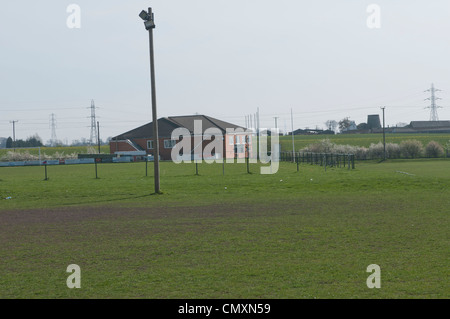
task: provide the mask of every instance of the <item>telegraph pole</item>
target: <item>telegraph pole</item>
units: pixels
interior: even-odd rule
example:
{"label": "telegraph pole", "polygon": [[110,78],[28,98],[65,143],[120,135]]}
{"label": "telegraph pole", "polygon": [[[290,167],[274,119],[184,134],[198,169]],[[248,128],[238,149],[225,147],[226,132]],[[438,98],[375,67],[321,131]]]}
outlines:
{"label": "telegraph pole", "polygon": [[15,152],[16,141],[15,136],[15,123],[19,122],[17,121],[19,120],[14,120],[9,122],[13,124],[13,146]]}
{"label": "telegraph pole", "polygon": [[274,117],[275,121],[275,129],[277,129],[278,128],[277,123],[277,121],[279,117]]}
{"label": "telegraph pole", "polygon": [[100,142],[100,130],[99,123],[97,120],[97,134],[98,150],[99,155],[101,151]]}
{"label": "telegraph pole", "polygon": [[292,142],[293,158],[293,162],[295,162],[295,147],[294,136],[294,132],[293,115],[293,111],[291,107],[291,125],[292,133],[291,131],[292,138]]}
{"label": "telegraph pole", "polygon": [[256,125],[258,133],[258,137],[259,136],[260,126],[260,117],[259,106],[257,109],[257,121]]}
{"label": "telegraph pole", "polygon": [[152,8],[148,8],[148,13],[144,9],[139,15],[144,21],[145,28],[149,33],[150,66],[151,88],[152,114],[153,118],[152,126],[153,126],[154,165],[154,167],[155,194],[160,194],[160,180],[159,157],[159,144],[158,129],[157,114],[156,99],[155,76],[154,58],[153,35],[153,30],[155,27],[154,19],[154,15],[152,12]]}
{"label": "telegraph pole", "polygon": [[381,108],[383,112],[383,155],[385,161],[386,159],[386,150],[385,133],[385,107],[381,107]]}

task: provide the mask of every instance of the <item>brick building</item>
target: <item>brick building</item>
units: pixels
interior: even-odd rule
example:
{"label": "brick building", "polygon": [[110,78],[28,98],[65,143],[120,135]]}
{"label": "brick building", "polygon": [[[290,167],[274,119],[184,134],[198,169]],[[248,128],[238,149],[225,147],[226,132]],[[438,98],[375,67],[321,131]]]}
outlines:
{"label": "brick building", "polygon": [[[192,150],[191,154],[183,154],[193,159],[195,151],[200,145],[195,145],[196,141],[199,137],[195,129],[195,125],[201,124],[201,149],[211,142],[210,140],[203,140],[205,130],[213,128],[219,129],[224,138],[222,150],[215,150],[215,154],[216,158],[222,158],[224,153],[226,158],[244,158],[246,155],[246,146],[251,153],[251,138],[247,146],[246,141],[245,127],[240,126],[217,119],[204,115],[192,115],[188,116],[180,116],[166,117],[158,119],[159,151],[161,160],[171,160],[172,149],[178,141],[171,140],[172,132],[178,128],[184,128],[188,130],[191,136],[191,140]],[[146,154],[153,154],[153,122],[152,122],[121,134],[114,137],[110,140],[110,153],[146,151]]]}

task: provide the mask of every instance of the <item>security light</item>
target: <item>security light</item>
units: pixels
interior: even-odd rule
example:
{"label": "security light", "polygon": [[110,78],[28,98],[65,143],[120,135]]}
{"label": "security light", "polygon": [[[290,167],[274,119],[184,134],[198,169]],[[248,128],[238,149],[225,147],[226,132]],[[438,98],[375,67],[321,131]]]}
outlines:
{"label": "security light", "polygon": [[155,25],[153,19],[149,20],[148,20],[144,22],[144,23],[146,30],[149,30],[155,28]]}
{"label": "security light", "polygon": [[149,14],[144,10],[143,9],[139,15],[144,21],[148,21],[150,18]]}

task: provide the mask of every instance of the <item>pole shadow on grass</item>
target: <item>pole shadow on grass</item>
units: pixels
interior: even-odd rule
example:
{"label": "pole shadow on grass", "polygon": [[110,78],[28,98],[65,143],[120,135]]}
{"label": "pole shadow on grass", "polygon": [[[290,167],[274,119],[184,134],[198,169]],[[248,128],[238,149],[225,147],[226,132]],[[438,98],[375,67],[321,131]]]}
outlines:
{"label": "pole shadow on grass", "polygon": [[[134,196],[124,197],[114,199],[102,200],[96,200],[80,203],[81,202],[71,203],[67,203],[61,205],[63,206],[71,206],[83,204],[81,205],[86,206],[86,204],[92,204],[107,203],[134,199],[147,198],[153,195],[157,195],[154,193],[150,194]],[[159,194],[163,194],[162,192]]]}

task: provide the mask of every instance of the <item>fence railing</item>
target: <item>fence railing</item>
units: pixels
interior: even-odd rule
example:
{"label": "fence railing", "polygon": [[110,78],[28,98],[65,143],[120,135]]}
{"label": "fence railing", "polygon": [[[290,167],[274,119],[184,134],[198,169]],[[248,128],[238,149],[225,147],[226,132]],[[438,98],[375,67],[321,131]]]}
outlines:
{"label": "fence railing", "polygon": [[306,164],[317,165],[329,167],[341,167],[351,169],[355,169],[355,154],[345,154],[323,153],[301,152],[280,152],[280,161],[291,162],[297,163],[297,165],[301,163]]}

